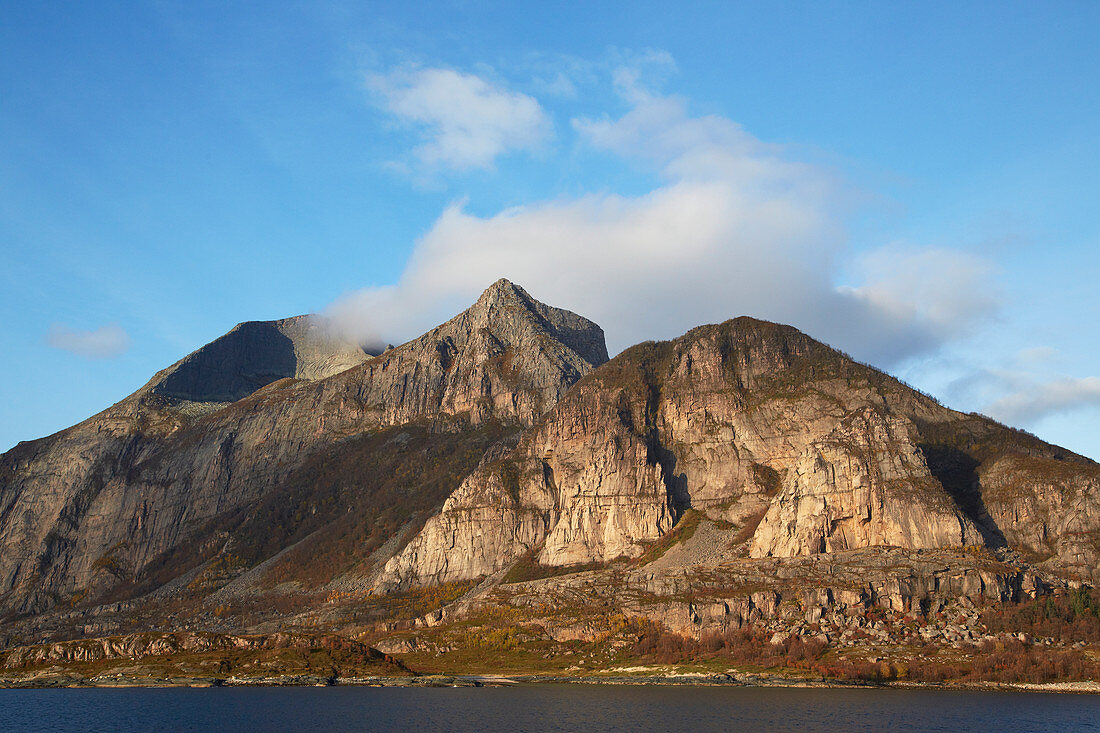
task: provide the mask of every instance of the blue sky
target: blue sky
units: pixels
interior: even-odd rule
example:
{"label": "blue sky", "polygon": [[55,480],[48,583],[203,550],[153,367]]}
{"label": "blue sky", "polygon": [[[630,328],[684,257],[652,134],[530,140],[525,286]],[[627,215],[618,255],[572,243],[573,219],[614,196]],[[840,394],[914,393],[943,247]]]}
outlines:
{"label": "blue sky", "polygon": [[1100,6],[1095,3],[694,3],[687,10],[668,3],[521,4],[468,1],[409,8],[399,3],[0,3],[0,296],[7,356],[0,364],[0,450],[73,424],[126,395],[163,367],[242,321],[324,311],[360,338],[398,342],[453,314],[496,278],[507,275],[543,300],[587,314],[603,325],[613,352],[641,339],[674,337],[693,325],[748,314],[791,323],[966,410],[983,412],[1100,459],[1100,296],[1095,285],[1100,269]]}

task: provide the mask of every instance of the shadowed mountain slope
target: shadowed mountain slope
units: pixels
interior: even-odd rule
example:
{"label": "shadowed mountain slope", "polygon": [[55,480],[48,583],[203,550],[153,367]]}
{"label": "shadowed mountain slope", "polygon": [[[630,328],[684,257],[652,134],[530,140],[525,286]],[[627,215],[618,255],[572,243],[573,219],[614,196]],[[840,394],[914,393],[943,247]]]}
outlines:
{"label": "shadowed mountain slope", "polygon": [[147,389],[164,397],[196,402],[233,402],[248,396],[263,386],[283,378],[317,380],[336,374],[369,359],[373,355],[339,337],[325,320],[314,316],[299,316],[276,321],[242,323],[223,336],[196,351],[154,377]]}

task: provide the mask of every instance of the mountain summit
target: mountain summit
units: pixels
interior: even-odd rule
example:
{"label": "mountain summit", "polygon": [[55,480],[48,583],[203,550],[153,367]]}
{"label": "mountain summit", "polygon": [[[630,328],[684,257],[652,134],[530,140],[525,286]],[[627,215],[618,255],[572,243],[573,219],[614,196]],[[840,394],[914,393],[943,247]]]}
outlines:
{"label": "mountain summit", "polygon": [[374,355],[340,337],[325,319],[315,316],[300,316],[276,321],[257,321],[241,323],[223,336],[206,345],[157,375],[147,387],[153,393],[178,400],[192,402],[234,402],[279,379],[288,378],[315,380],[336,374],[364,361]]}
{"label": "mountain summit", "polygon": [[502,279],[487,290],[470,309],[418,338],[374,357],[332,336],[323,322],[306,316],[282,321],[245,323],[163,371],[138,392],[93,418],[48,438],[22,444],[0,458],[0,605],[23,612],[42,610],[69,599],[114,597],[150,587],[214,553],[213,532],[240,526],[247,509],[278,495],[309,461],[333,462],[350,438],[396,425],[417,424],[437,433],[478,435],[476,427],[492,423],[499,434],[533,422],[587,372],[607,359],[602,329],[580,316],[541,304],[520,288]]}
{"label": "mountain summit", "polygon": [[1074,575],[1095,576],[1098,556],[1094,542],[1100,522],[1100,466],[981,417],[954,412],[879,371],[855,362],[792,328],[741,317],[719,325],[696,328],[677,340],[634,346],[582,380],[527,432],[511,455],[473,472],[416,539],[388,563],[380,580],[387,589],[460,580],[504,570],[528,552],[544,566],[564,566],[640,556],[690,509],[731,526],[730,536],[742,536],[742,544],[712,558],[804,556],[886,546],[917,550],[972,546],[1011,547]]}

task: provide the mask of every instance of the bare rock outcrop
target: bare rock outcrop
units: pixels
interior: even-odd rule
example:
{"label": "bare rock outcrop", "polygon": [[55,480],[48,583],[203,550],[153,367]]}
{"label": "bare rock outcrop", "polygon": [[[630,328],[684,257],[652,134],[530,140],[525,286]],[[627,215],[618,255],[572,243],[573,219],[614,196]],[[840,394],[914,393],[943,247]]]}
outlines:
{"label": "bare rock outcrop", "polygon": [[357,408],[356,427],[399,424],[437,415],[461,415],[474,425],[496,418],[531,424],[558,401],[563,394],[590,369],[608,360],[601,328],[578,315],[539,303],[521,288],[503,279],[485,291],[471,308],[416,339],[386,352],[357,368],[318,385],[315,407],[326,409],[350,404]]}
{"label": "bare rock outcrop", "polygon": [[[470,449],[484,441],[447,440],[445,436],[495,432],[486,425],[530,425],[607,354],[599,327],[580,316],[540,304],[520,288],[503,280],[490,287],[471,308],[423,336],[372,358],[337,340],[318,322],[307,319],[244,325],[157,375],[148,385],[110,409],[57,435],[20,445],[0,458],[0,607],[37,611],[65,599],[103,596],[112,589],[146,579],[162,582],[221,552],[248,511],[293,482],[309,485],[303,467],[356,462],[341,460],[342,451],[361,451],[374,431],[414,423],[445,435],[436,444]],[[357,484],[355,475],[343,475],[332,482]]]}
{"label": "bare rock outcrop", "polygon": [[339,373],[369,359],[374,355],[341,337],[329,322],[318,316],[300,316],[276,321],[257,321],[241,323],[223,336],[204,346],[155,376],[146,389],[155,394],[178,400],[194,402],[234,402],[273,382],[285,378],[317,380]]}
{"label": "bare rock outcrop", "polygon": [[655,540],[672,527],[674,517],[668,501],[662,465],[648,460],[648,445],[618,415],[619,401],[599,391],[593,399],[565,399],[547,418],[523,438],[519,447],[510,455],[484,463],[470,475],[410,544],[384,566],[377,588],[386,590],[431,582],[444,582],[490,574],[510,565],[520,554],[537,549],[539,562],[549,565],[597,562],[641,554],[646,542]]}
{"label": "bare rock outcrop", "polygon": [[[881,372],[856,362],[789,327],[744,318],[695,329],[677,340],[634,346],[581,380],[525,434],[511,455],[472,473],[420,535],[386,565],[377,585],[382,590],[472,577],[501,570],[528,552],[548,567],[640,556],[647,544],[665,534],[688,506],[731,525],[729,537],[749,536],[752,557],[801,555],[879,546],[919,549],[1003,544],[1010,535],[1022,550],[1052,556],[1088,575],[1087,561],[1097,561],[1097,465],[980,417],[954,412]],[[1022,506],[1006,497],[1011,484],[1028,496]],[[1051,516],[1059,517],[1059,540],[1049,539]]]}
{"label": "bare rock outcrop", "polygon": [[802,555],[878,546],[894,546],[915,549],[982,545],[981,533],[928,471],[922,454],[908,439],[908,427],[901,419],[888,419],[870,407],[847,418],[822,440],[813,443],[788,473],[786,486],[773,501],[753,537],[750,553],[753,557]]}

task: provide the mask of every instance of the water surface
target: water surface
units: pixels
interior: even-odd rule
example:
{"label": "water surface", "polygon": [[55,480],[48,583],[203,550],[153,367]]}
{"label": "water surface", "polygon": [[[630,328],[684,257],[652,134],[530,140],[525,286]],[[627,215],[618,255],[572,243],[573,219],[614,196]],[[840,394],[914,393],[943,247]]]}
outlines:
{"label": "water surface", "polygon": [[206,731],[210,730],[273,731],[327,730],[332,731],[688,731],[718,730],[819,731],[970,731],[1100,731],[1100,696],[1039,693],[922,690],[553,685],[532,685],[503,688],[224,688],[0,690],[0,731]]}

